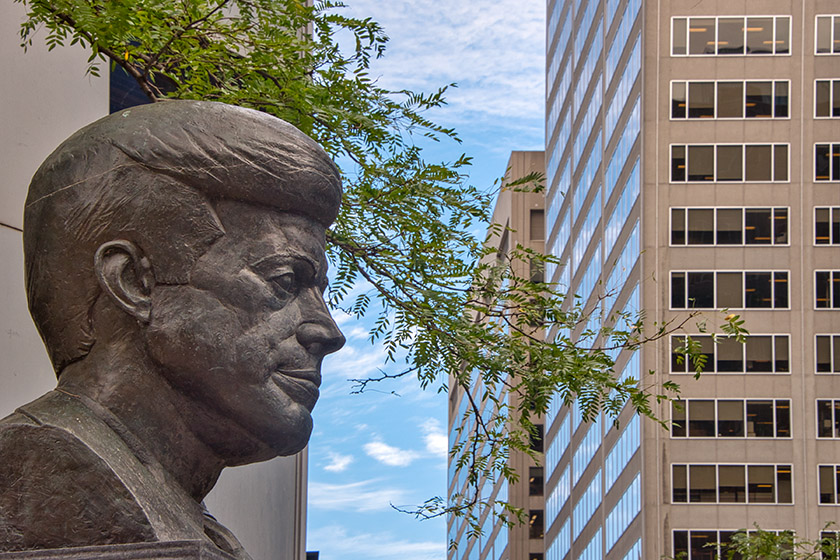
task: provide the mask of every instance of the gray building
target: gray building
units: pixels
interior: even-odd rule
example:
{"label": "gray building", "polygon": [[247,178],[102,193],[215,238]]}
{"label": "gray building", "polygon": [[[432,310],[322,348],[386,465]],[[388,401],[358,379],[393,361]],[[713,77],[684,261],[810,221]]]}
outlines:
{"label": "gray building", "polygon": [[[597,322],[614,311],[645,312],[646,323],[679,321],[694,309],[708,311],[710,333],[720,321],[714,310],[727,308],[743,317],[751,333],[745,345],[726,340],[717,346],[691,322],[686,328],[708,351],[707,370],[698,381],[672,354],[684,341],[678,334],[647,344],[640,352],[616,354],[617,374],[655,385],[674,380],[682,386],[682,407],[673,409],[674,424],[669,431],[624,409],[617,425],[605,416],[587,424],[576,409],[553,407],[546,421],[546,559],[649,559],[685,553],[687,559],[710,558],[706,543],[726,541],[734,531],[757,523],[766,530],[793,530],[802,538],[817,538],[826,522],[839,520],[840,427],[840,352],[840,283],[840,5],[834,0],[768,0],[763,2],[698,0],[555,0],[547,2],[546,159],[546,250],[564,262],[546,275],[583,298]],[[660,419],[673,417],[670,403],[654,408]]]}
{"label": "gray building", "polygon": [[[0,8],[0,101],[0,169],[4,170],[0,190],[0,325],[0,417],[10,414],[17,405],[31,401],[55,386],[55,376],[43,345],[29,316],[25,298],[21,236],[23,205],[30,179],[42,160],[74,131],[108,113],[112,87],[106,70],[103,78],[85,77],[87,52],[78,48],[58,48],[51,52],[36,39],[26,54],[19,45],[19,26],[25,15],[24,5],[7,1]],[[305,558],[306,451],[296,456],[276,459],[267,463],[226,470],[206,502],[210,511],[236,534],[250,554],[257,560],[281,558]]]}

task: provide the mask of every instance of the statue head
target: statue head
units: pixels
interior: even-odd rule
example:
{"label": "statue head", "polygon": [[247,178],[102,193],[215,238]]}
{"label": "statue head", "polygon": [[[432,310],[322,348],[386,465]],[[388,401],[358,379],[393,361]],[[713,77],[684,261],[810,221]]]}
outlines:
{"label": "statue head", "polygon": [[[59,378],[109,344],[111,354],[138,352],[144,355],[173,390],[216,416],[227,418],[269,450],[256,455],[293,454],[305,445],[311,430],[310,413],[318,396],[321,359],[345,342],[323,302],[326,281],[325,232],[338,213],[341,195],[339,173],[327,154],[311,139],[287,123],[264,113],[214,102],[168,101],[129,109],[106,117],[75,133],[44,161],[31,182],[24,215],[24,250],[28,304]],[[254,459],[231,457],[231,464]]]}

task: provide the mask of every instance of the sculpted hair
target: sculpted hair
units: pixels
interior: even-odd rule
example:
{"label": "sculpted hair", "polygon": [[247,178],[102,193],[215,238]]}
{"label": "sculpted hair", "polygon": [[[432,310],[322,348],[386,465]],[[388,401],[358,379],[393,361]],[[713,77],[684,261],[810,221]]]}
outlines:
{"label": "sculpted hair", "polygon": [[90,312],[101,291],[93,269],[94,254],[100,245],[115,238],[134,242],[151,261],[157,283],[186,283],[195,261],[225,232],[212,206],[217,200],[233,200],[307,216],[328,227],[337,215],[341,200],[340,174],[328,155],[311,139],[286,122],[261,112],[213,102],[189,101],[166,101],[129,109],[104,118],[76,132],[47,157],[32,179],[25,206],[23,238],[27,297],[30,311],[58,375],[66,365],[85,357],[94,343]]}

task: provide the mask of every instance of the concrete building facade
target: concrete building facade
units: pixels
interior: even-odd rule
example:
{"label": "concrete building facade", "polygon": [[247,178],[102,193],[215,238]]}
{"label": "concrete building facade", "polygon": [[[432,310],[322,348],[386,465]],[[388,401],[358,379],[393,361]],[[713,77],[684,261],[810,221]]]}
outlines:
{"label": "concrete building facade", "polygon": [[729,0],[551,0],[547,2],[546,117],[546,249],[564,264],[547,271],[547,278],[583,298],[596,324],[615,311],[644,312],[647,324],[679,321],[695,309],[707,312],[709,333],[718,332],[716,310],[727,308],[743,317],[751,334],[744,345],[726,339],[718,345],[692,321],[686,327],[708,354],[707,370],[697,381],[673,353],[685,342],[679,335],[667,336],[634,353],[616,353],[616,374],[659,386],[670,380],[681,384],[682,406],[656,405],[657,417],[675,422],[668,430],[625,409],[616,420],[604,417],[585,423],[575,408],[553,407],[546,420],[545,535],[546,559],[652,559],[685,554],[688,560],[713,557],[705,544],[728,540],[733,531],[758,523],[764,530],[794,530],[799,537],[816,539],[827,522],[840,520],[838,416],[840,333],[840,190],[840,6],[833,0]]}
{"label": "concrete building facade", "polygon": [[[20,47],[19,26],[26,14],[23,4],[8,2],[0,6],[0,68],[4,77],[0,84],[0,165],[3,171],[0,199],[0,354],[0,417],[4,417],[20,405],[30,401],[55,387],[55,376],[43,345],[27,310],[23,277],[22,228],[23,206],[30,179],[44,158],[72,133],[109,112],[110,85],[107,71],[99,78],[85,76],[87,52],[79,48],[57,48],[51,52],[36,37],[27,53]],[[266,463],[225,470],[219,482],[206,501],[209,510],[238,537],[250,554],[257,560],[305,557],[306,485],[306,451],[296,456],[276,459]]]}
{"label": "concrete building facade", "polygon": [[[447,521],[448,542],[457,544],[447,552],[449,560],[465,559],[474,560],[544,560],[544,506],[542,461],[535,461],[525,453],[514,451],[507,461],[521,477],[516,483],[510,484],[503,480],[479,480],[479,494],[482,498],[499,502],[508,502],[523,509],[528,522],[508,528],[492,512],[482,511],[479,521],[482,535],[477,538],[470,536],[469,522],[463,517],[450,516]],[[544,151],[514,151],[511,155],[491,222],[505,228],[500,234],[489,236],[487,244],[497,250],[487,259],[504,259],[510,250],[520,246],[542,252],[544,248],[544,198],[542,193],[522,192],[504,188],[505,184],[524,177],[534,172],[544,173]],[[475,376],[468,393],[450,382],[449,399],[449,437],[450,449],[457,441],[466,439],[475,431],[475,416],[465,414],[471,406],[469,395],[480,403],[482,393],[488,389]],[[455,461],[450,458],[447,481],[449,496],[469,493],[466,469],[457,470]],[[533,272],[539,274],[538,270],[531,270],[529,263],[517,260],[510,263],[519,277],[528,277]],[[493,414],[492,402],[484,401],[481,406],[481,417],[488,422]],[[532,449],[541,457],[543,441],[534,439]],[[507,395],[507,399],[515,399],[516,395]]]}

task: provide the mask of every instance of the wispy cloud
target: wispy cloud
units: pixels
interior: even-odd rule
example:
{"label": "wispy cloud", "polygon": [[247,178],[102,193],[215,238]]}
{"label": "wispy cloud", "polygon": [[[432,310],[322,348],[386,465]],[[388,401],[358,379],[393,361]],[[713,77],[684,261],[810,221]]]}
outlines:
{"label": "wispy cloud", "polygon": [[449,450],[447,435],[443,431],[440,422],[435,418],[430,418],[421,424],[421,429],[424,433],[423,437],[427,451],[436,456],[446,456]]}
{"label": "wispy cloud", "polygon": [[405,467],[409,465],[420,456],[414,451],[401,449],[387,444],[377,439],[368,443],[363,446],[364,451],[372,458],[386,465],[391,466]]}
{"label": "wispy cloud", "polygon": [[406,491],[400,488],[390,487],[383,487],[380,480],[369,480],[346,484],[330,484],[310,481],[308,488],[308,502],[311,507],[331,510],[363,512],[378,511],[391,509],[391,503],[400,504],[405,502]]}
{"label": "wispy cloud", "polygon": [[361,558],[400,558],[400,560],[443,560],[446,556],[444,541],[412,541],[395,537],[389,533],[368,533],[350,534],[345,527],[337,525],[331,525],[309,531],[307,539],[307,549],[319,550],[325,558],[346,558],[351,556]]}
{"label": "wispy cloud", "polygon": [[353,455],[344,455],[334,452],[328,452],[330,463],[324,466],[324,470],[332,472],[344,472],[347,468],[354,460]]}
{"label": "wispy cloud", "polygon": [[544,64],[545,4],[540,2],[522,2],[518,0],[451,0],[443,10],[440,3],[427,0],[404,0],[397,2],[383,2],[379,0],[352,0],[353,13],[372,17],[381,23],[391,39],[385,58],[375,62],[372,74],[382,74],[381,83],[387,87],[431,90],[441,85],[456,82],[459,87],[449,92],[448,99],[452,110],[447,112],[448,117],[466,119],[484,116],[490,119],[534,118],[535,107],[542,114],[544,94]]}

